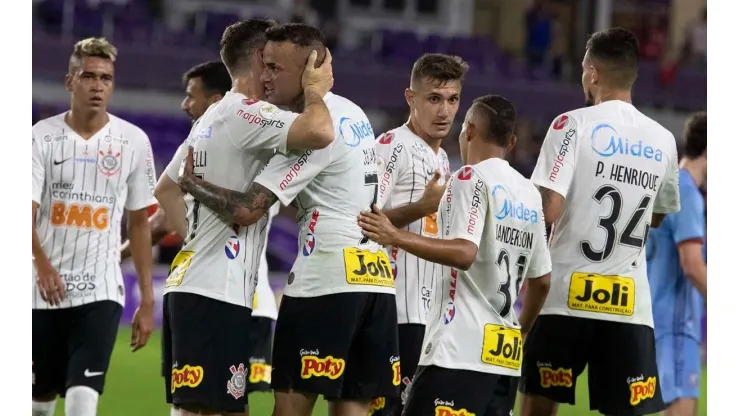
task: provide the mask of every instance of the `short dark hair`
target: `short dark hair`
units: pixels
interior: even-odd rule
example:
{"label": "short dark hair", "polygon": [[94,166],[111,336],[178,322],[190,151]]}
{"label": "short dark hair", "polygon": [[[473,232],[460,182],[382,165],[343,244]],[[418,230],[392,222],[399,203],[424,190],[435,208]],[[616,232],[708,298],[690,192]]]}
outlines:
{"label": "short dark hair", "polygon": [[209,61],[195,66],[188,70],[183,76],[183,83],[186,84],[191,79],[200,78],[205,90],[211,93],[218,93],[223,96],[231,89],[232,83],[231,78],[223,62],[219,61]]}
{"label": "short dark hair", "polygon": [[684,155],[690,159],[694,159],[700,157],[706,152],[707,144],[707,116],[706,112],[698,112],[692,114],[686,121],[684,131]]}
{"label": "short dark hair", "polygon": [[637,78],[639,63],[639,42],[636,36],[630,31],[617,27],[594,33],[589,38],[586,45],[587,56],[605,65],[605,80],[607,84],[617,88],[631,88]]}
{"label": "short dark hair", "polygon": [[458,80],[462,82],[470,66],[459,56],[433,53],[423,55],[417,59],[413,66],[411,77],[412,82],[421,80],[425,77],[437,82],[441,85],[449,81]]}
{"label": "short dark hair", "polygon": [[509,144],[509,140],[514,133],[516,127],[517,113],[515,106],[507,99],[499,95],[486,95],[477,98],[474,100],[471,108],[475,110],[477,116],[485,119],[488,123],[488,130],[483,138],[499,146],[505,147]]}
{"label": "short dark hair", "polygon": [[325,40],[323,34],[319,29],[309,25],[301,23],[287,23],[269,28],[266,32],[267,41],[278,42],[282,42],[287,41],[301,47],[310,47],[323,46]]}
{"label": "short dark hair", "polygon": [[244,67],[248,64],[248,60],[256,50],[264,48],[266,41],[265,32],[270,28],[278,24],[276,21],[269,19],[249,19],[232,24],[225,29],[220,44],[220,52],[221,58],[227,69],[231,72],[240,67]]}

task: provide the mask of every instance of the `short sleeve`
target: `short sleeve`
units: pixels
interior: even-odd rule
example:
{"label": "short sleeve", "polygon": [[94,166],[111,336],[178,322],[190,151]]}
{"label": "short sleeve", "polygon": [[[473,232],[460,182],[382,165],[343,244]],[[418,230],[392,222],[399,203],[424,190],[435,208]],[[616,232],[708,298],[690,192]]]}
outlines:
{"label": "short sleeve", "polygon": [[283,154],[287,153],[288,131],[299,114],[283,110],[273,105],[263,101],[247,99],[243,99],[227,107],[224,116],[230,137],[235,146],[242,151],[246,151],[262,149],[274,149]]}
{"label": "short sleeve", "polygon": [[40,204],[44,188],[45,174],[45,166],[43,162],[42,152],[39,144],[32,133],[32,201]]}
{"label": "short sleeve", "polygon": [[479,247],[483,233],[488,205],[487,188],[482,180],[470,166],[464,166],[454,174],[449,186],[451,195],[449,219],[449,225],[446,229],[445,239],[463,239],[472,242]]}
{"label": "short sleeve", "polygon": [[178,182],[183,160],[187,154],[187,150],[189,143],[187,140],[180,145],[169,163],[165,169],[166,174],[173,182]]}
{"label": "short sleeve", "polygon": [[536,234],[530,261],[525,276],[527,278],[535,278],[540,277],[552,271],[552,264],[549,250],[547,245],[546,232],[546,228],[544,218],[544,213],[541,213]]}
{"label": "short sleeve", "polygon": [[667,165],[665,177],[660,186],[657,194],[653,209],[653,213],[664,214],[680,212],[682,199],[679,194],[679,173],[677,151],[675,141],[673,141],[671,155]]}
{"label": "short sleeve", "polygon": [[323,149],[318,150],[290,151],[286,154],[276,153],[254,181],[268,189],[277,196],[283,205],[289,205],[295,198],[331,161],[331,152],[333,144]]}
{"label": "short sleeve", "polygon": [[542,145],[536,165],[531,178],[532,182],[538,186],[553,190],[564,197],[566,197],[575,174],[576,166],[576,140],[577,128],[575,119],[567,114],[563,114],[555,119],[549,129]]}
{"label": "short sleeve", "polygon": [[397,140],[393,132],[387,132],[378,137],[375,143],[376,158],[378,165],[379,178],[378,199],[378,207],[385,208],[397,182],[404,163],[405,157],[404,144]]}
{"label": "short sleeve", "polygon": [[125,208],[130,211],[143,209],[157,203],[154,194],[157,178],[151,146],[148,136],[146,134],[142,134],[139,148],[134,156],[135,158],[133,169],[127,180],[128,191]]}
{"label": "short sleeve", "polygon": [[683,190],[680,194],[680,202],[681,208],[678,212],[671,214],[665,219],[669,221],[673,240],[676,245],[689,240],[700,240],[703,242],[705,234],[704,202],[700,193],[687,190]]}

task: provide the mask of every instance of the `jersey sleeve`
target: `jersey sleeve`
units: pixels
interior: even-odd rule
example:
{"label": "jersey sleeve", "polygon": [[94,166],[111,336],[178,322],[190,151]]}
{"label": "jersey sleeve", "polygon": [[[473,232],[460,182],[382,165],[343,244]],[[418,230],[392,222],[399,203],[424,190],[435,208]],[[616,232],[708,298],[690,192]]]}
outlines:
{"label": "jersey sleeve", "polygon": [[187,154],[188,142],[187,140],[180,145],[169,163],[165,169],[165,173],[169,178],[175,182],[178,182],[180,170],[183,160]]}
{"label": "jersey sleeve", "polygon": [[287,140],[290,127],[299,114],[279,109],[275,106],[263,101],[245,99],[237,102],[226,108],[224,116],[230,138],[235,146],[242,151],[266,149],[274,149],[283,154],[287,153]]}
{"label": "jersey sleeve", "polygon": [[404,144],[398,140],[393,132],[387,132],[378,137],[375,143],[376,158],[378,165],[379,178],[378,201],[378,207],[385,208],[401,173],[406,159],[406,154]]}
{"label": "jersey sleeve", "polygon": [[685,191],[680,193],[680,200],[681,210],[670,215],[665,219],[670,221],[671,232],[673,240],[676,245],[689,240],[704,240],[705,236],[704,201],[699,192],[693,192]]}
{"label": "jersey sleeve", "polygon": [[446,231],[445,239],[463,239],[472,242],[479,247],[483,233],[488,205],[487,189],[484,183],[470,166],[465,166],[456,173],[450,183],[450,191],[451,197],[449,219],[449,226]]}
{"label": "jersey sleeve", "polygon": [[554,120],[548,131],[541,148],[536,166],[531,177],[532,182],[538,186],[553,190],[564,197],[566,197],[575,174],[576,166],[576,139],[577,129],[576,122],[573,117],[563,113]]}
{"label": "jersey sleeve", "polygon": [[35,138],[35,135],[32,134],[32,201],[41,204],[41,197],[43,193],[45,177],[45,166],[43,162],[42,151],[41,153],[40,145]]}
{"label": "jersey sleeve", "polygon": [[653,208],[653,213],[664,214],[679,212],[682,200],[679,194],[679,177],[677,152],[674,140],[672,152],[666,171],[666,175],[659,188]]}
{"label": "jersey sleeve", "polygon": [[535,278],[540,277],[552,271],[552,266],[550,254],[547,244],[546,235],[546,228],[544,218],[544,213],[541,213],[537,231],[535,236],[535,240],[531,257],[525,276],[527,278]]}
{"label": "jersey sleeve", "polygon": [[139,148],[136,154],[133,169],[127,180],[128,192],[125,205],[125,209],[131,211],[143,209],[157,203],[154,194],[157,179],[153,155],[149,139],[146,134],[142,134]]}
{"label": "jersey sleeve", "polygon": [[290,151],[286,154],[276,153],[254,181],[268,189],[277,196],[283,205],[289,205],[295,198],[331,161],[332,144],[322,150]]}

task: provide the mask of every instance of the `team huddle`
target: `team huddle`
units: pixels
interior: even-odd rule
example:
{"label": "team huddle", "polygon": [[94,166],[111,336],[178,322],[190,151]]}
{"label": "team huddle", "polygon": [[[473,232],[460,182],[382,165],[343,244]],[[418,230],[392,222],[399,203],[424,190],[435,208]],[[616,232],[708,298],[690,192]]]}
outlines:
{"label": "team huddle", "polygon": [[[407,124],[377,135],[362,108],[333,92],[332,59],[318,28],[251,18],[225,29],[220,46],[221,61],[195,67],[184,76],[188,96],[182,104],[194,125],[157,182],[149,139],[141,129],[106,112],[105,105],[112,92],[116,49],[103,39],[86,39],[76,44],[65,83],[72,96],[72,109],[33,126],[33,415],[53,416],[56,396],[64,396],[66,415],[95,416],[124,303],[120,259],[132,256],[142,297],[132,325],[132,349],[144,347],[153,329],[152,246],[171,231],[185,239],[165,283],[162,337],[162,374],[172,415],[247,415],[250,391],[274,391],[274,416],[310,416],[319,395],[328,400],[330,415],[511,416],[518,391],[523,394],[521,415],[551,416],[559,403],[575,403],[576,379],[588,364],[590,408],[609,415],[640,415],[658,412],[689,394],[662,395],[664,371],[658,368],[648,268],[648,236],[667,214],[682,215],[681,224],[695,220],[680,213],[686,181],[706,174],[706,133],[689,135],[689,162],[705,159],[680,172],[674,135],[631,105],[631,88],[637,76],[637,41],[631,32],[615,28],[591,35],[583,62],[583,87],[589,106],[559,115],[548,129],[532,178],[524,178],[505,159],[516,144],[517,109],[505,98],[494,94],[475,98],[466,113],[458,140],[464,166],[454,173],[441,143],[449,134],[460,104],[467,65],[459,56],[426,53],[415,62],[404,97],[411,111]],[[270,223],[281,205],[295,207],[299,225],[298,250],[278,311],[267,279],[265,249]],[[668,231],[669,246],[703,238],[703,227],[680,226],[686,239]],[[120,243],[123,210],[127,210],[128,242]],[[522,291],[521,313],[513,307]]]}

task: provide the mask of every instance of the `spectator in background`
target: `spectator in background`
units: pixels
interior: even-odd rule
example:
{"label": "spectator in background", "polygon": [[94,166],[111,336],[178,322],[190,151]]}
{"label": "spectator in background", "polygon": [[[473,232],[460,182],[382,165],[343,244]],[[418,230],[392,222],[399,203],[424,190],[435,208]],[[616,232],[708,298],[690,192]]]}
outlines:
{"label": "spectator in background", "polygon": [[650,60],[657,60],[662,57],[668,37],[667,30],[667,25],[663,18],[657,15],[653,14],[646,18],[644,23],[640,41],[640,53],[643,58]]}
{"label": "spectator in background", "polygon": [[687,28],[683,52],[683,61],[692,66],[706,70],[707,61],[707,10],[705,6],[698,19],[692,23]]}
{"label": "spectator in background", "polygon": [[548,0],[535,0],[532,6],[526,13],[526,51],[528,68],[531,70],[537,69],[542,67],[544,63],[551,44],[552,20],[548,10]]}
{"label": "spectator in background", "polygon": [[290,22],[295,23],[301,23],[306,24],[310,26],[317,27],[319,26],[319,18],[317,13],[311,6],[307,0],[295,0],[292,13],[290,18]]}

